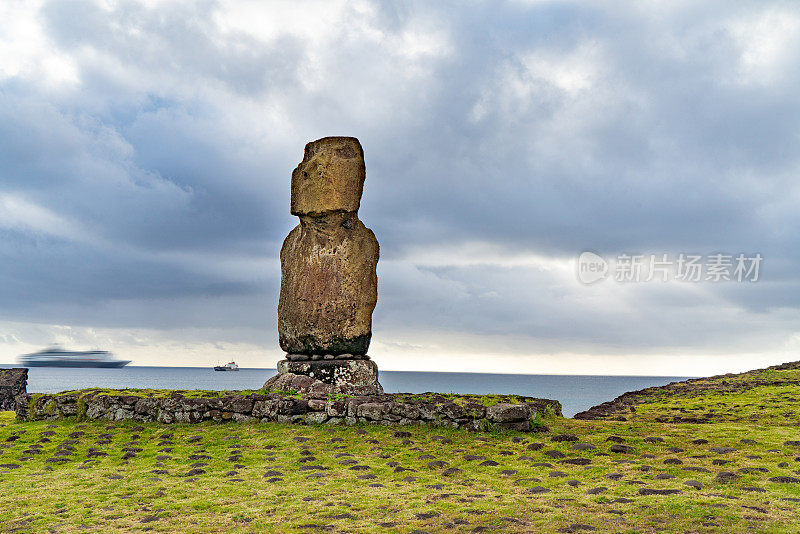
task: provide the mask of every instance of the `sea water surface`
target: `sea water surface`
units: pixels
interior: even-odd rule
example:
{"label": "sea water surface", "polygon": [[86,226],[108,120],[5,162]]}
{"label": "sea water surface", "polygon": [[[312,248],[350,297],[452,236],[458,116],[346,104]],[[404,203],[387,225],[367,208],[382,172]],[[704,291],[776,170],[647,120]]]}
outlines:
{"label": "sea water surface", "polygon": [[[590,407],[612,399],[626,392],[686,379],[688,377],[569,375],[530,375],[430,372],[380,371],[380,381],[387,393],[399,392],[418,393],[432,391],[441,393],[514,394],[553,399],[561,402],[564,416],[569,417]],[[277,373],[275,369],[244,368],[237,372],[216,372],[209,368],[185,367],[151,367],[128,366],[118,369],[33,367],[29,369],[28,393],[49,393],[90,387],[176,389],[231,390],[260,388],[267,379]]]}

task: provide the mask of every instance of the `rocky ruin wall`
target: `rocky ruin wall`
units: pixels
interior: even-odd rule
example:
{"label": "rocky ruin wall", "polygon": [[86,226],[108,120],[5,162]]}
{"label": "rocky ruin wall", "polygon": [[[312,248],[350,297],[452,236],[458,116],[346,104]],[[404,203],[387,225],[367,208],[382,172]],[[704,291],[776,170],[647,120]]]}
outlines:
{"label": "rocky ruin wall", "polygon": [[162,398],[120,394],[23,394],[16,397],[16,413],[19,421],[49,420],[73,417],[79,420],[97,419],[119,421],[130,420],[146,422],[175,423],[199,423],[205,421],[263,423],[267,422],[333,424],[429,425],[478,431],[505,429],[527,432],[541,429],[543,416],[561,416],[561,406],[557,401],[538,399],[516,404],[500,403],[488,407],[477,403],[458,404],[444,398],[431,402],[397,402],[398,395],[347,398],[342,400],[297,398],[283,393],[232,395],[215,398],[189,398],[177,393]]}

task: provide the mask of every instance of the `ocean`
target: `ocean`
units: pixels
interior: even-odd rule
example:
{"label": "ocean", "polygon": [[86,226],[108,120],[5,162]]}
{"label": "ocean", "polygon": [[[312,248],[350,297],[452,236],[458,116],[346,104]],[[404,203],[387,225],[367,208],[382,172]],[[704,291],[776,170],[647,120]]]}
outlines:
{"label": "ocean", "polygon": [[[380,371],[380,381],[387,393],[399,392],[418,393],[431,391],[443,393],[468,393],[483,394],[490,393],[515,394],[559,400],[565,417],[569,417],[592,406],[608,401],[625,392],[682,380],[688,377],[637,376],[547,375],[529,375],[429,372]],[[257,389],[270,377],[277,373],[275,369],[246,368],[236,372],[216,372],[209,368],[183,367],[151,367],[127,366],[121,369],[65,368],[38,367],[29,369],[28,393],[49,393],[90,387],[223,390]],[[16,365],[0,365],[0,367],[13,367]]]}

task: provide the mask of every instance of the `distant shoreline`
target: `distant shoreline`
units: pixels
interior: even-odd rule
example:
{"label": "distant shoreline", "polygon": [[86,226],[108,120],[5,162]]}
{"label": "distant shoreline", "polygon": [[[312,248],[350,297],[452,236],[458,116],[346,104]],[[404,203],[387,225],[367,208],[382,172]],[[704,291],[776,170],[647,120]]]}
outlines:
{"label": "distant shoreline", "polygon": [[[380,373],[390,372],[391,373],[426,373],[469,375],[510,376],[527,376],[582,377],[608,377],[631,378],[678,378],[684,380],[703,378],[698,376],[684,376],[668,375],[646,374],[585,374],[563,373],[492,373],[473,371],[455,371],[403,370],[381,369]],[[150,366],[129,364],[124,367],[115,370],[135,368],[154,369],[202,369],[213,370],[213,365],[205,366]],[[259,371],[277,371],[277,368],[245,367],[241,366],[240,370]],[[0,368],[24,367],[26,366],[16,363],[0,363]],[[95,369],[90,366],[85,369]],[[80,369],[80,367],[75,367],[75,369]]]}

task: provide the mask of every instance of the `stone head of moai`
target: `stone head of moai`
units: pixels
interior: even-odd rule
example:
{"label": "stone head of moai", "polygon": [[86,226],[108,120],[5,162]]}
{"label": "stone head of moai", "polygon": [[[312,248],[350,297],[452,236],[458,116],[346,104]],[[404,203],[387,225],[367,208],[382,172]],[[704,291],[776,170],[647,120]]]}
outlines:
{"label": "stone head of moai", "polygon": [[307,144],[302,161],[292,173],[291,188],[291,213],[300,217],[300,224],[289,233],[281,250],[281,287],[278,311],[279,344],[293,359],[302,360],[305,354],[311,359],[346,359],[366,355],[371,337],[371,316],[377,301],[377,282],[376,269],[379,253],[378,243],[373,233],[359,220],[357,215],[366,174],[362,147],[355,137],[326,137]]}
{"label": "stone head of moai", "polygon": [[303,160],[292,173],[291,188],[291,210],[292,215],[317,217],[337,212],[358,212],[366,174],[363,150],[358,140],[352,137],[327,137],[307,144],[305,148]]}

